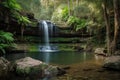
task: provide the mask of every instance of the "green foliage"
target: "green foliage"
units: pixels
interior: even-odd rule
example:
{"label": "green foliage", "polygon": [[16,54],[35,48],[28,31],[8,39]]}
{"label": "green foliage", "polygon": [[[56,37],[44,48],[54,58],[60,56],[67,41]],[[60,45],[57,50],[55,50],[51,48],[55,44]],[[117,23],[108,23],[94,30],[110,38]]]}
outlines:
{"label": "green foliage", "polygon": [[1,38],[0,42],[5,43],[3,42],[9,43],[14,40],[12,36],[14,35],[8,32],[6,32],[0,31],[0,38]]}
{"label": "green foliage", "polygon": [[87,20],[83,19],[80,19],[74,16],[70,16],[68,19],[67,23],[69,23],[67,24],[71,26],[72,25],[76,31],[85,27],[86,27],[87,23]]}
{"label": "green foliage", "polygon": [[27,17],[23,16],[18,16],[18,23],[22,25],[26,25],[25,26],[29,23],[31,23],[31,22]]}
{"label": "green foliage", "polygon": [[22,9],[20,5],[15,1],[17,0],[5,0],[7,1],[3,2],[4,7],[5,7],[11,10],[17,10],[18,11]]}
{"label": "green foliage", "polygon": [[[41,7],[41,3],[40,3],[40,0],[17,0],[17,1],[22,7],[24,12],[30,12],[30,13],[34,13],[35,14],[35,17],[36,19],[40,19],[46,10],[48,12],[48,10],[43,9],[43,7]],[[44,17],[48,17],[48,15]],[[43,14],[42,13],[43,12]],[[44,11],[44,12],[43,11]]]}
{"label": "green foliage", "polygon": [[67,21],[68,17],[69,19],[68,11],[68,7],[64,7],[66,8],[63,8],[62,13],[61,13],[63,21]]}
{"label": "green foliage", "polygon": [[13,39],[13,34],[8,32],[0,31],[0,53],[5,53],[5,48],[11,47],[13,45],[14,37]]}
{"label": "green foliage", "polygon": [[26,17],[24,16],[18,16],[18,22],[21,26],[21,39],[23,39],[24,27],[25,27],[30,23],[32,22]]}
{"label": "green foliage", "polygon": [[76,27],[76,31],[83,28],[87,26],[87,21],[85,19],[81,19],[80,21],[79,19],[79,22],[77,26]]}
{"label": "green foliage", "polygon": [[78,23],[79,22],[79,18],[78,18],[74,16],[71,16],[69,17],[67,22],[69,23],[67,24]]}
{"label": "green foliage", "polygon": [[61,4],[61,5],[56,8],[58,9],[55,9],[51,18],[52,21],[57,22],[61,22],[63,19],[63,21],[67,20],[67,15],[68,17],[67,13],[68,14],[67,10],[68,10],[65,4]]}
{"label": "green foliage", "polygon": [[31,23],[27,17],[21,15],[20,12],[20,10],[23,8],[19,5],[21,4],[18,4],[16,0],[7,0],[3,2],[2,1],[2,5],[8,9],[10,11],[8,12],[11,17],[12,14],[12,18],[13,18],[17,19],[19,24],[26,25],[29,23]]}
{"label": "green foliage", "polygon": [[1,21],[2,20],[6,22],[9,23],[14,20],[15,21],[19,18],[17,17],[21,15],[20,12],[22,8],[21,7],[17,2],[16,0],[4,0],[6,1],[2,1],[0,4],[1,5],[2,5],[1,11],[0,14],[1,12],[0,17],[2,17]]}

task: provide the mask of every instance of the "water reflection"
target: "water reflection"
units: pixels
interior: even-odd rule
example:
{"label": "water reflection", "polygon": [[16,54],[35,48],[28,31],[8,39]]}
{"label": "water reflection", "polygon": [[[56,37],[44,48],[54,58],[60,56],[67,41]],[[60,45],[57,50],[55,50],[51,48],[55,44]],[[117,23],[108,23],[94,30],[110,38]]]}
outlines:
{"label": "water reflection", "polygon": [[99,63],[104,61],[106,57],[99,55],[94,55],[95,61],[98,65]]}
{"label": "water reflection", "polygon": [[[98,61],[105,59],[103,57],[95,55],[92,53],[80,52],[76,52],[72,51],[74,52],[70,51],[63,51],[59,52],[55,52],[53,53],[51,52],[52,53],[46,52],[42,53],[44,52],[34,52],[22,53],[6,55],[6,58],[9,60],[14,60],[22,58],[27,56],[28,57],[32,57],[32,58],[40,60],[48,64],[52,64],[50,63],[55,64],[66,65],[70,65],[78,63],[85,62],[92,60],[96,62],[97,64],[101,62]],[[32,79],[33,78],[25,79],[21,78],[23,79],[19,79],[15,77],[15,79],[14,78],[10,80],[16,80],[16,79],[19,80],[56,80],[58,79],[53,79],[47,78],[47,77],[43,79],[38,78]]]}
{"label": "water reflection", "polygon": [[42,53],[44,54],[43,58],[45,63],[49,64],[50,60],[50,54],[51,53],[47,52]]}
{"label": "water reflection", "polygon": [[88,60],[95,59],[94,54],[83,52],[76,52],[72,51],[74,52],[70,51],[62,51],[58,52],[52,52],[54,53],[50,52],[51,53],[47,52],[42,53],[44,52],[35,52],[21,53],[11,54],[6,56],[7,59],[10,60],[14,60],[26,57],[32,57],[32,58],[40,60],[48,64],[52,63],[55,64],[67,65],[77,63],[83,62]]}
{"label": "water reflection", "polygon": [[86,55],[87,55],[85,51],[83,54],[83,56],[84,62],[86,59]]}

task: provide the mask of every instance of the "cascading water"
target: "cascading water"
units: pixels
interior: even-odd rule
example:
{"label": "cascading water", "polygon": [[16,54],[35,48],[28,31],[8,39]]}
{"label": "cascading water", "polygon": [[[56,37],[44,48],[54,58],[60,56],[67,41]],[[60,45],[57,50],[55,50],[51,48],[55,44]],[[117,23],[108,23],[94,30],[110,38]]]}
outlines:
{"label": "cascading water", "polygon": [[49,25],[47,21],[42,21],[41,25],[42,24],[43,25],[39,27],[42,27],[42,29],[44,37],[44,45],[42,46],[40,46],[40,51],[43,52],[54,52],[59,51],[56,46],[51,45],[53,46],[50,45],[49,36],[51,35],[52,37],[53,31],[53,25],[50,21],[49,23]]}
{"label": "cascading water", "polygon": [[44,31],[44,37],[45,45],[45,49],[50,50],[49,39],[49,35],[47,22],[45,21],[42,22],[42,23]]}

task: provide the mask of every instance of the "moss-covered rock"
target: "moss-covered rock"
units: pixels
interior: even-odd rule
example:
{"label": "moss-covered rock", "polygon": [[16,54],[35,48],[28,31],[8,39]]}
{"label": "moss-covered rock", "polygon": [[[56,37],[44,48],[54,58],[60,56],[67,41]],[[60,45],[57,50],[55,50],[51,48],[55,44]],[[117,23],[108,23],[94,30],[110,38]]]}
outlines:
{"label": "moss-covered rock", "polygon": [[27,58],[20,59],[15,61],[15,65],[14,68],[15,66],[15,71],[18,75],[23,76],[28,76],[33,75],[31,76],[35,75],[38,75],[42,77],[47,76],[55,76],[61,71],[59,71],[57,66],[55,66],[49,65],[41,61],[33,59],[29,57],[25,57]]}
{"label": "moss-covered rock", "polygon": [[38,60],[33,59],[29,57],[25,57],[27,58],[20,59],[15,61],[15,72],[19,75],[23,75],[23,76],[37,74],[42,74],[42,69],[46,67],[48,67],[48,65]]}
{"label": "moss-covered rock", "polygon": [[9,70],[9,66],[10,62],[4,58],[2,57],[0,57],[0,77],[6,76],[8,74]]}

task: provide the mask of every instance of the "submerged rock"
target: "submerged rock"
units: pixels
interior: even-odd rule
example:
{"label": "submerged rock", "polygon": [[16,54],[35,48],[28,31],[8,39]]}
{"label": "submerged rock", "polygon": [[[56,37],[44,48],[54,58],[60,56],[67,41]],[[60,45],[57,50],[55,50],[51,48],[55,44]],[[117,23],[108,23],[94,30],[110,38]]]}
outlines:
{"label": "submerged rock", "polygon": [[107,58],[106,58],[105,62],[103,66],[104,68],[114,70],[119,70],[120,72],[120,56],[112,56]]}
{"label": "submerged rock", "polygon": [[55,66],[49,65],[41,61],[33,59],[29,57],[25,57],[27,58],[20,59],[16,61],[15,62],[15,71],[18,75],[23,76],[37,75],[42,77],[46,76],[50,77],[51,76],[56,76],[59,72],[60,74],[60,71],[57,66]]}
{"label": "submerged rock", "polygon": [[0,77],[7,75],[7,74],[9,71],[9,66],[10,62],[4,58],[2,57],[0,57]]}

